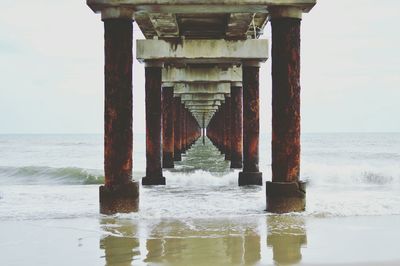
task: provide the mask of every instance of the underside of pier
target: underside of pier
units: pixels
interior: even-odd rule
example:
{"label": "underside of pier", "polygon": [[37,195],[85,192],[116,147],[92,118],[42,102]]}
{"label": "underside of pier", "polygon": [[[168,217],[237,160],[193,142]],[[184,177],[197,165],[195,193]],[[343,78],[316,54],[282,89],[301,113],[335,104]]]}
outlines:
{"label": "underside of pier", "polygon": [[238,186],[262,185],[262,174],[259,170],[259,66],[269,58],[269,40],[260,38],[267,23],[271,23],[272,35],[272,179],[266,183],[267,211],[280,213],[305,210],[305,185],[300,179],[300,25],[302,14],[311,11],[317,0],[114,0],[87,0],[88,6],[95,12],[101,14],[105,31],[105,102],[105,154],[106,184],[100,189],[101,213],[110,213],[136,211],[138,206],[139,185],[131,179],[132,167],[132,48],[132,25],[135,21],[146,39],[136,40],[136,59],[145,64],[146,120],[146,175],[142,180],[142,185],[163,185],[167,182],[162,174],[163,168],[174,168],[174,162],[182,159],[181,155],[199,138],[206,135],[231,163],[231,168],[242,169],[238,177]]}

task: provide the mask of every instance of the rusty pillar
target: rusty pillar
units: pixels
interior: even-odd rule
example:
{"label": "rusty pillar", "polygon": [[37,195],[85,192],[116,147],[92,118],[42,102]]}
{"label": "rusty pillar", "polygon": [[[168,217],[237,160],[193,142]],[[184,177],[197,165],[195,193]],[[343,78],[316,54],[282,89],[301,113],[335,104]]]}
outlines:
{"label": "rusty pillar", "polygon": [[181,155],[182,145],[181,134],[182,128],[181,130],[182,125],[181,118],[181,98],[179,97],[174,97],[174,160],[177,161],[181,161]]}
{"label": "rusty pillar", "polygon": [[113,214],[119,212],[132,212],[138,210],[139,196],[139,189],[138,182],[132,181],[132,150],[133,146],[132,119],[132,38],[133,36],[132,21],[127,19],[108,19],[104,21],[105,37],[105,67],[104,71],[105,79],[105,112],[104,116],[105,122],[104,129],[105,133],[104,138],[104,159],[105,185],[100,187],[99,193],[100,201],[100,212],[104,214]]}
{"label": "rusty pillar", "polygon": [[161,111],[162,106],[161,95],[161,66],[157,65],[146,65],[145,70],[145,94],[146,116],[146,175],[142,180],[142,185],[165,185],[165,177],[162,176],[161,159],[161,130],[162,126]]}
{"label": "rusty pillar", "polygon": [[163,158],[162,162],[163,164],[163,168],[174,168],[174,130],[173,115],[174,111],[173,96],[173,87],[163,87],[162,92],[162,107],[163,113],[162,111],[163,123],[163,135],[162,133],[163,138],[162,142],[163,152]]}
{"label": "rusty pillar", "polygon": [[204,146],[205,144],[205,115],[203,112],[202,121],[202,142]]}
{"label": "rusty pillar", "polygon": [[243,171],[239,173],[239,186],[248,185],[262,185],[262,174],[259,170],[259,92],[259,64],[257,63],[251,64],[247,63],[242,65],[243,71]]}
{"label": "rusty pillar", "polygon": [[229,167],[238,169],[242,168],[243,139],[242,131],[243,129],[243,114],[242,99],[243,101],[242,87],[238,86],[232,86],[231,89],[231,166]]}
{"label": "rusty pillar", "polygon": [[272,182],[266,182],[267,207],[267,211],[282,213],[296,211],[303,211],[305,208],[305,186],[304,182],[299,181],[300,169],[300,26],[301,20],[297,18],[274,18],[271,20],[272,34]]}
{"label": "rusty pillar", "polygon": [[182,125],[181,137],[182,141],[182,148],[181,153],[184,154],[186,153],[186,109],[183,103],[181,105],[182,115],[181,119]]}
{"label": "rusty pillar", "polygon": [[219,118],[218,116],[219,138],[219,147],[221,154],[224,154],[225,152],[225,113],[225,104],[227,103],[223,103],[220,107]]}
{"label": "rusty pillar", "polygon": [[231,158],[231,97],[227,96],[225,99],[225,115],[224,120],[225,122],[224,135],[225,157],[225,160],[230,160]]}

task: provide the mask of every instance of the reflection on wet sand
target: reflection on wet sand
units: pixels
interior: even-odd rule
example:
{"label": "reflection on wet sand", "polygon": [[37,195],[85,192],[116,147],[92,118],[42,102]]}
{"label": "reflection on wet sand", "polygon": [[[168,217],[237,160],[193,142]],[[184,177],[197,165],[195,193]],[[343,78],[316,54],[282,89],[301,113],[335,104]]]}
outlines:
{"label": "reflection on wet sand", "polygon": [[[100,247],[105,250],[106,265],[131,265],[132,261],[139,260],[147,264],[184,265],[254,265],[260,260],[261,256],[260,246],[261,240],[258,230],[258,221],[247,222],[224,220],[196,220],[183,222],[176,220],[162,220],[155,224],[144,222],[137,225],[138,221],[117,219],[101,220],[103,230],[109,235],[100,240]],[[145,241],[140,241],[137,230],[138,227],[145,228]],[[141,254],[139,251],[140,247],[140,243],[145,243],[145,247],[146,251]]]}
{"label": "reflection on wet sand", "polygon": [[139,240],[136,236],[137,228],[135,224],[131,223],[120,223],[122,222],[112,218],[105,218],[100,221],[103,230],[110,234],[100,239],[100,249],[104,249],[105,253],[105,257],[106,265],[114,265],[127,266],[131,265],[134,258],[140,256],[139,245]]}
{"label": "reflection on wet sand", "polygon": [[306,229],[305,224],[304,218],[300,217],[292,216],[268,216],[267,219],[267,229],[268,227],[267,243],[268,247],[272,247],[273,251],[273,259],[276,264],[281,265],[289,265],[296,264],[300,262],[302,258],[301,251],[301,247],[307,243]]}

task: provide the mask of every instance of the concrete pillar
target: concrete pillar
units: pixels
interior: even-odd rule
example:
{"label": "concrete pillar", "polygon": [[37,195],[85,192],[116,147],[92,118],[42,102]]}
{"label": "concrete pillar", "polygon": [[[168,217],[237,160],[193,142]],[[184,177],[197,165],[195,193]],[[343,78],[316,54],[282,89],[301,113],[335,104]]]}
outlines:
{"label": "concrete pillar", "polygon": [[162,143],[163,151],[163,168],[174,168],[174,130],[173,115],[174,111],[173,94],[173,87],[163,87],[162,96],[163,96],[162,101],[162,107],[163,113],[162,111],[163,121],[163,139]]}
{"label": "concrete pillar", "polygon": [[203,136],[202,140],[204,146],[205,144],[205,134],[206,136],[205,131],[205,115],[203,112],[202,123],[202,138]]}
{"label": "concrete pillar", "polygon": [[182,148],[181,153],[184,154],[186,153],[186,109],[184,105],[185,104],[181,104],[181,110],[182,118],[181,116],[182,126],[181,138],[182,140]]}
{"label": "concrete pillar", "polygon": [[243,101],[242,86],[231,86],[231,166],[229,167],[238,169],[242,168],[243,139],[242,131],[243,129],[243,114],[242,99]]}
{"label": "concrete pillar", "polygon": [[262,174],[259,170],[259,95],[259,62],[249,62],[243,64],[243,139],[243,171],[239,173],[239,186],[248,185],[262,185]]}
{"label": "concrete pillar", "polygon": [[219,129],[219,147],[221,154],[224,154],[225,152],[225,108],[226,102],[220,106],[220,110],[218,118],[218,125],[217,125]]}
{"label": "concrete pillar", "polygon": [[224,119],[225,123],[224,132],[224,137],[225,155],[225,160],[230,160],[231,158],[231,97],[227,96],[225,99],[225,115]]}
{"label": "concrete pillar", "polygon": [[181,98],[179,97],[174,97],[174,160],[177,161],[181,161],[181,155],[182,145],[181,134],[182,128],[181,130],[182,125],[181,118]]}
{"label": "concrete pillar", "polygon": [[266,182],[267,207],[267,211],[280,213],[296,211],[303,211],[305,208],[305,184],[299,180],[300,168],[300,25],[301,17],[282,15],[281,9],[276,13],[272,10],[271,22],[272,32],[272,182]]}
{"label": "concrete pillar", "polygon": [[142,185],[165,185],[165,177],[162,176],[161,159],[161,129],[162,125],[161,112],[162,105],[161,96],[161,65],[147,63],[145,69],[145,94],[146,116],[146,175],[142,180]]}
{"label": "concrete pillar", "polygon": [[119,212],[130,212],[138,210],[139,196],[139,189],[138,182],[132,181],[132,150],[133,146],[132,129],[132,29],[132,19],[104,19],[105,39],[105,92],[104,159],[105,185],[100,187],[99,195],[100,197],[100,212],[104,214],[111,214]]}

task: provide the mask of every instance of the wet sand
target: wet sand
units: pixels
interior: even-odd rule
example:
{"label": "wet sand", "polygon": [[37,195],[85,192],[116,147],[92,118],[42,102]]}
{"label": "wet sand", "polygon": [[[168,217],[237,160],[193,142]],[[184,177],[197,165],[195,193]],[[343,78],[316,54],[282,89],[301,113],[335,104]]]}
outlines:
{"label": "wet sand", "polygon": [[83,218],[17,221],[0,221],[0,245],[2,265],[152,265],[156,264],[169,265],[290,265],[294,264],[307,265],[400,265],[400,254],[398,250],[400,216],[378,216],[317,218],[297,216],[284,216],[262,215],[232,218],[182,219],[137,219],[127,214],[114,217]]}

